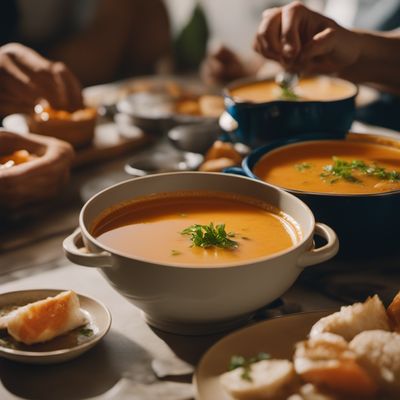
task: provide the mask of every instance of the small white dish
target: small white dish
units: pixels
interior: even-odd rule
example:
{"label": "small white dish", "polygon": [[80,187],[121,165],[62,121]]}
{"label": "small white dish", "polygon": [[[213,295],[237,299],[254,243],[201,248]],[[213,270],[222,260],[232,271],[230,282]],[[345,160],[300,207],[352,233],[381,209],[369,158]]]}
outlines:
{"label": "small white dish", "polygon": [[[83,327],[78,328],[66,334],[53,339],[45,343],[37,344],[29,346],[13,342],[15,347],[7,347],[9,337],[5,331],[1,331],[0,338],[0,356],[14,361],[32,364],[50,364],[63,362],[77,357],[87,351],[99,342],[107,333],[111,325],[111,315],[108,309],[100,302],[92,298],[78,294],[81,309],[87,314],[89,322]],[[51,296],[55,296],[64,290],[46,289],[36,289],[34,290],[26,290],[4,293],[0,295],[0,311],[13,306],[22,306]]]}

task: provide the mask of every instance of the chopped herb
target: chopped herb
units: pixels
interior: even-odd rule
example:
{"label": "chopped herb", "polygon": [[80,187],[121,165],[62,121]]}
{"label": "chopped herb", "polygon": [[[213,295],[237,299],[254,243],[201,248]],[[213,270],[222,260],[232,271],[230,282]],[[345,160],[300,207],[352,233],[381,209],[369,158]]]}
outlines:
{"label": "chopped herb", "polygon": [[183,254],[179,251],[177,250],[172,249],[174,250],[171,250],[171,255],[173,256],[177,256]]}
{"label": "chopped herb", "polygon": [[239,368],[243,368],[243,371],[241,375],[241,378],[248,381],[252,381],[251,374],[250,376],[251,370],[251,365],[259,361],[266,360],[270,359],[270,355],[264,352],[260,352],[257,356],[246,359],[245,357],[238,355],[232,356],[228,366],[229,371]]}
{"label": "chopped herb", "polygon": [[312,164],[306,162],[302,162],[304,163],[296,164],[295,167],[298,171],[302,172],[306,170],[311,168],[312,166]]}
{"label": "chopped herb", "polygon": [[250,238],[246,236],[242,236],[241,239],[246,240],[252,240]]}
{"label": "chopped herb", "polygon": [[293,100],[297,101],[299,98],[289,86],[283,85],[282,87],[281,85],[281,90],[280,99],[285,100]]}
{"label": "chopped herb", "polygon": [[238,243],[230,238],[236,235],[232,232],[227,233],[225,230],[225,224],[220,224],[215,226],[212,222],[208,225],[202,225],[198,224],[192,225],[185,229],[180,233],[183,235],[190,235],[190,239],[192,242],[192,246],[203,247],[203,248],[216,247],[228,249],[234,249],[238,247]]}
{"label": "chopped herb", "polygon": [[79,334],[84,336],[89,337],[93,336],[94,333],[92,329],[83,327],[79,330]]}
{"label": "chopped herb", "polygon": [[337,157],[332,157],[333,163],[323,167],[324,172],[320,174],[320,177],[330,183],[335,183],[340,179],[342,179],[352,183],[362,183],[361,179],[353,175],[354,172],[358,172],[363,175],[374,177],[381,180],[400,181],[400,171],[387,171],[386,169],[375,164],[368,164],[360,160],[347,161],[340,159]]}

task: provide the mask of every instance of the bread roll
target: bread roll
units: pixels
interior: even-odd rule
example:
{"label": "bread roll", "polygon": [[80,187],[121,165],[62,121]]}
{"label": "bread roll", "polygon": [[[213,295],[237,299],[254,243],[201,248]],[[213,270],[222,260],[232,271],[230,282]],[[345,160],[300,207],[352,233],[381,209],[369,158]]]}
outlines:
{"label": "bread roll", "polygon": [[85,324],[87,320],[85,313],[80,308],[79,299],[76,293],[72,291],[67,291],[61,293],[54,297],[50,297],[18,308],[7,315],[1,318],[0,325],[7,328],[9,334],[16,340],[28,345],[36,343],[48,341],[56,337],[80,326]]}
{"label": "bread roll", "polygon": [[376,382],[362,366],[357,363],[356,355],[349,349],[348,344],[341,336],[329,333],[323,333],[306,341],[301,342],[297,344],[294,356],[294,364],[296,372],[302,377],[304,381],[313,383],[318,386],[329,390],[336,394],[355,397],[372,396],[376,393],[378,388]]}
{"label": "bread roll", "polygon": [[349,344],[350,349],[356,354],[358,362],[374,377],[384,391],[389,393],[396,394],[395,399],[400,398],[400,334],[394,332],[390,332],[379,330],[370,330],[358,334]]}
{"label": "bread roll", "polygon": [[324,332],[328,332],[340,335],[349,342],[351,340],[359,333],[366,330],[380,329],[390,331],[389,320],[384,307],[381,301],[377,295],[374,296],[369,298],[363,303],[358,303],[348,306],[341,307],[340,311],[332,314],[319,320],[311,329],[309,336],[312,338]]}

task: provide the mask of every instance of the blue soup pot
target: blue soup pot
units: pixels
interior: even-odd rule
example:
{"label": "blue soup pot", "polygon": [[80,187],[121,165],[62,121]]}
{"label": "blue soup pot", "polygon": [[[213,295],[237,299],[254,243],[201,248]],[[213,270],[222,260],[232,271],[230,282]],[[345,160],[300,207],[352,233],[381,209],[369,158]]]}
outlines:
{"label": "blue soup pot", "polygon": [[234,135],[235,140],[242,142],[254,147],[259,146],[275,139],[312,133],[329,132],[336,137],[344,137],[354,120],[355,108],[355,98],[358,92],[357,86],[350,82],[334,78],[324,78],[341,82],[350,88],[349,95],[338,100],[320,101],[273,100],[261,103],[246,101],[233,97],[231,92],[236,88],[259,82],[267,82],[271,80],[258,81],[249,79],[236,81],[225,88],[224,92],[226,112],[227,114],[220,119],[221,127]]}
{"label": "blue soup pot", "polygon": [[[339,256],[347,258],[360,258],[374,256],[392,256],[398,253],[400,258],[399,242],[400,222],[400,190],[390,192],[371,194],[337,194],[309,192],[280,188],[295,195],[307,204],[313,212],[317,220],[331,226],[338,235],[340,243]],[[255,166],[260,159],[269,152],[277,148],[304,141],[337,139],[336,135],[317,134],[319,135],[306,135],[301,137],[277,141],[256,149],[243,160],[241,168],[236,167],[225,170],[227,172],[246,176],[260,180],[253,172]],[[365,140],[375,143],[382,143],[386,145],[397,144],[397,149],[400,143],[392,139],[382,140],[382,137],[368,135]],[[358,134],[348,134],[353,137]]]}

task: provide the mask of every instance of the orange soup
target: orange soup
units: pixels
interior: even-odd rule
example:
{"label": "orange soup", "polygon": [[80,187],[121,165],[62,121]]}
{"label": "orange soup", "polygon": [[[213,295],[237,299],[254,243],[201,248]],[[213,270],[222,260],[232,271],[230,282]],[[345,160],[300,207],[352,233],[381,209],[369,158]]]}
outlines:
{"label": "orange soup", "polygon": [[369,143],[334,140],[325,140],[299,143],[282,147],[268,153],[257,163],[253,172],[264,181],[284,188],[310,192],[345,194],[368,194],[400,190],[400,150],[389,146]]}
{"label": "orange soup", "polygon": [[[324,77],[315,77],[311,78],[301,78],[293,90],[295,95],[298,96],[298,100],[327,101],[337,100],[352,96],[355,92],[354,86],[347,82],[339,79]],[[244,85],[230,90],[230,95],[238,100],[259,103],[282,99],[282,90],[280,86],[273,81],[261,81]]]}
{"label": "orange soup", "polygon": [[106,211],[95,221],[92,232],[100,243],[124,255],[156,263],[203,265],[218,265],[255,260],[288,249],[298,242],[301,234],[296,222],[287,215],[268,204],[255,199],[219,192],[184,192],[167,193],[144,197]]}

